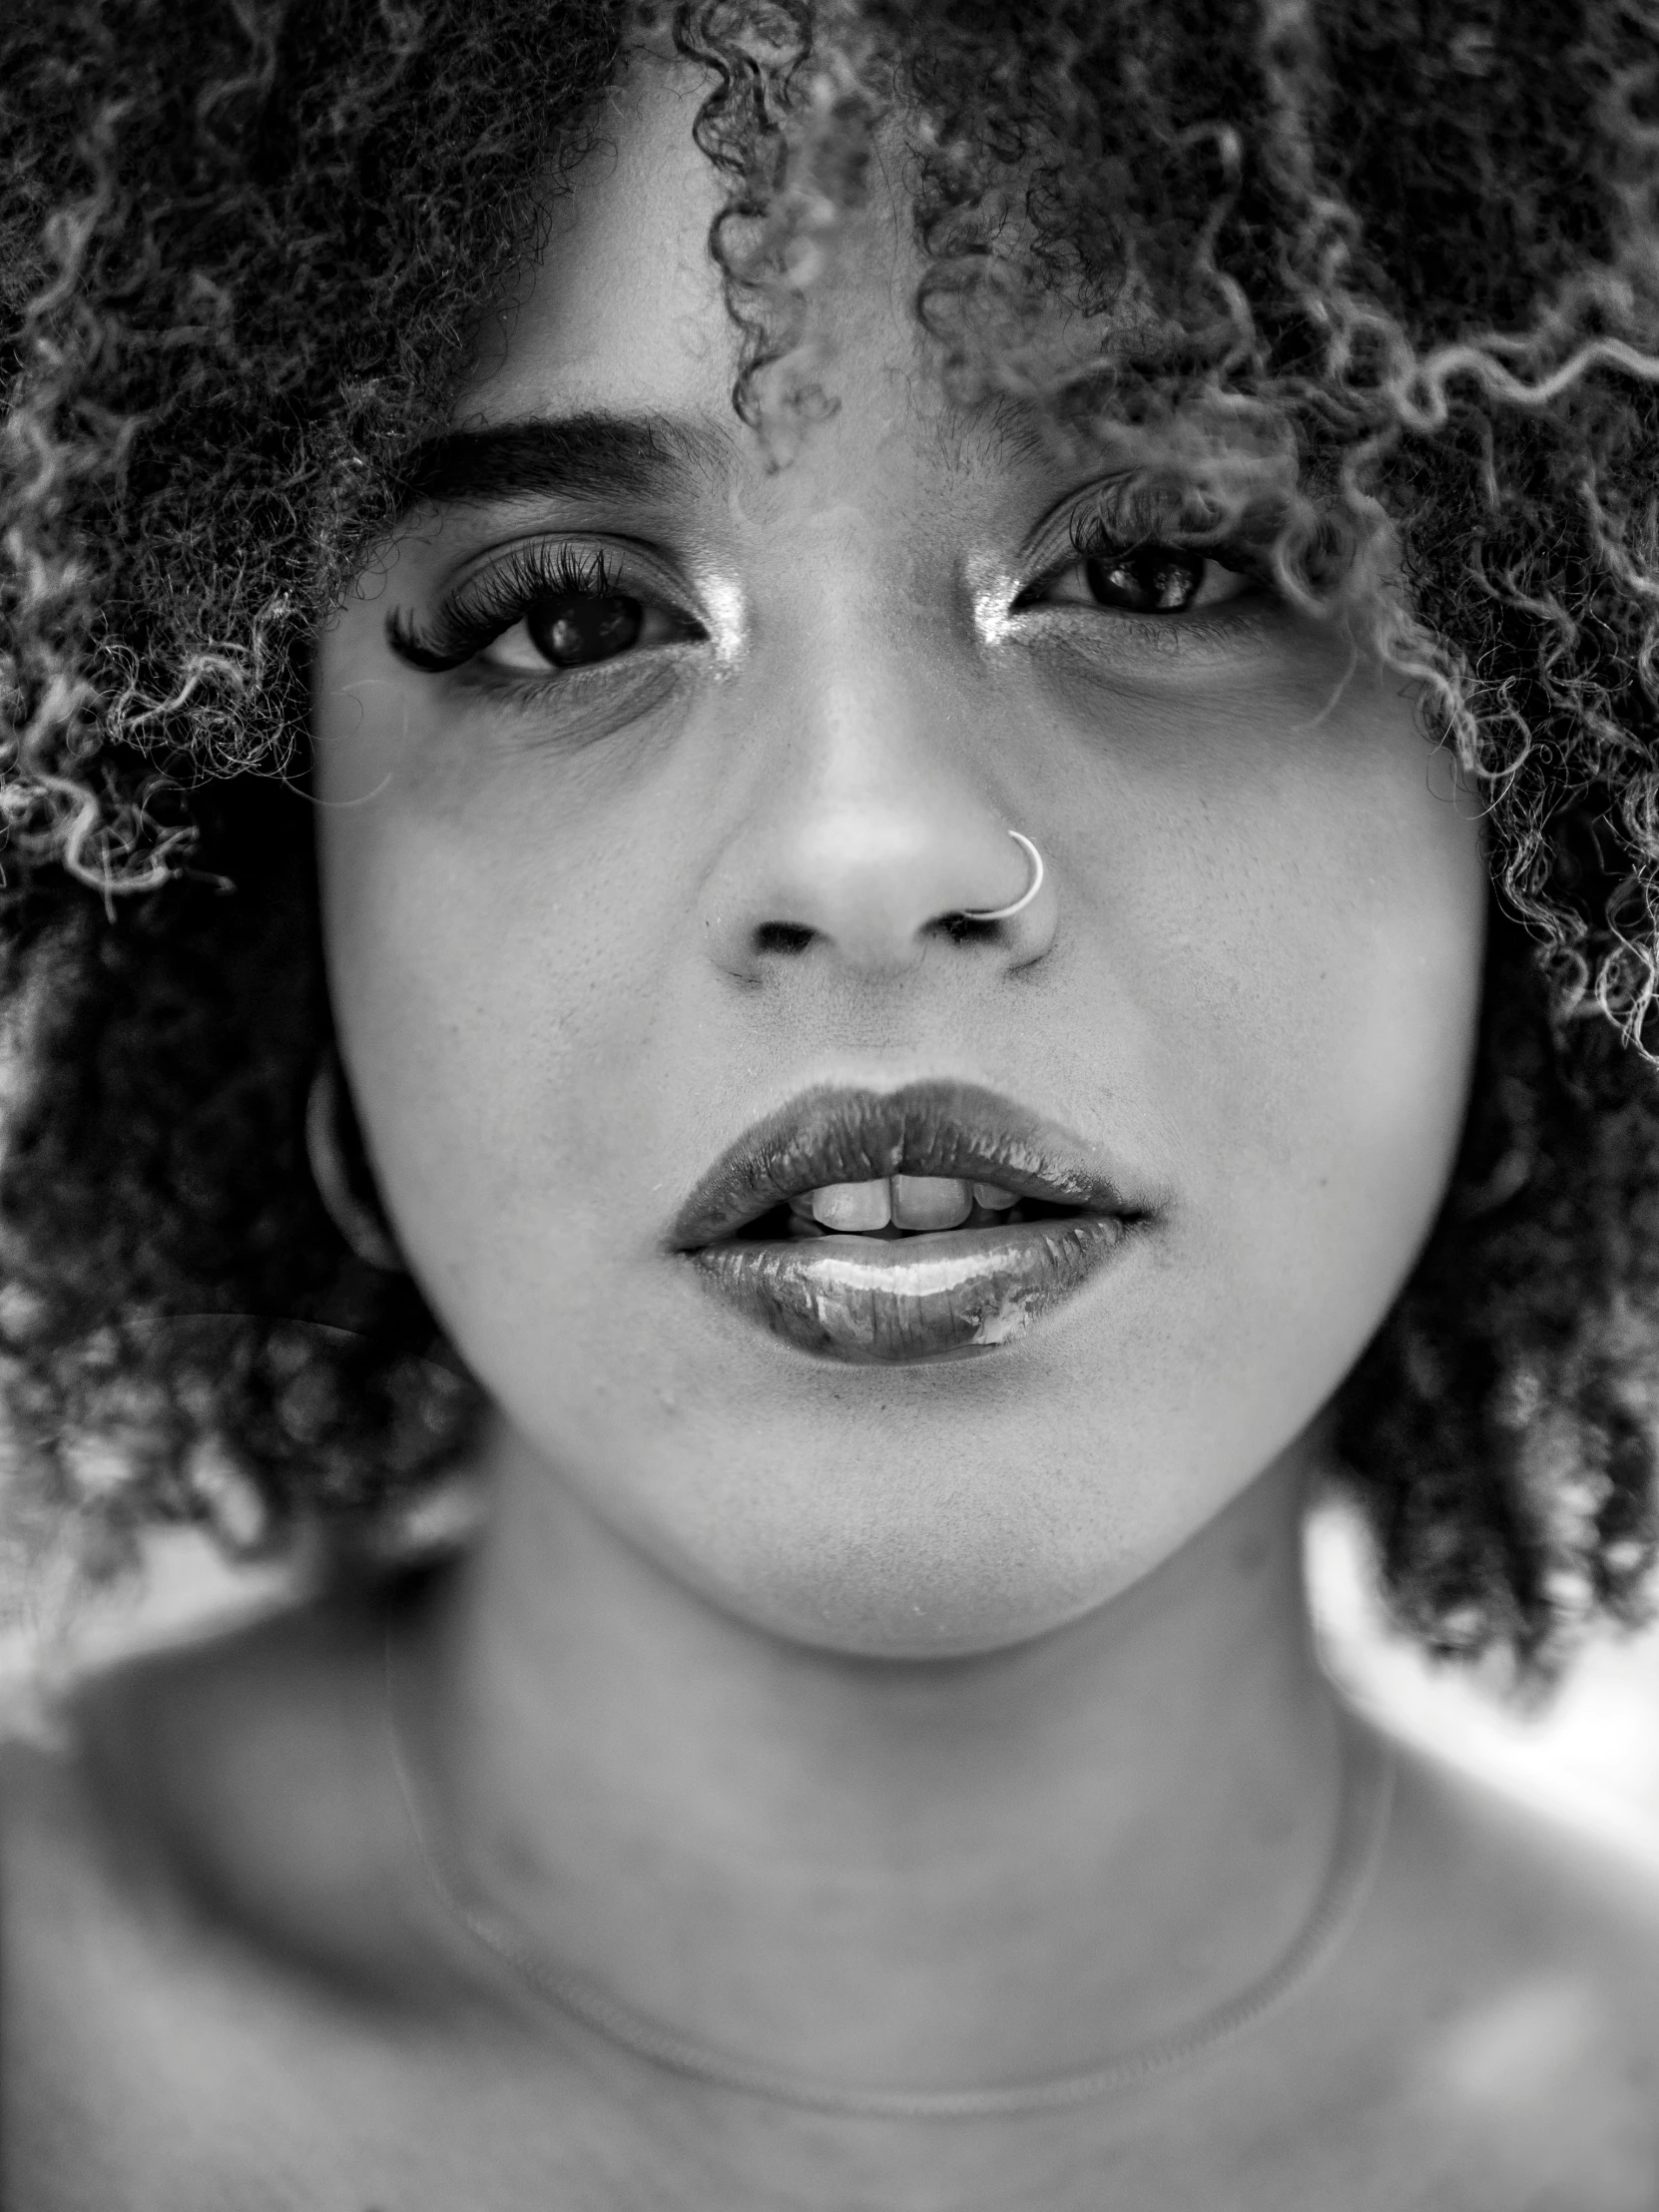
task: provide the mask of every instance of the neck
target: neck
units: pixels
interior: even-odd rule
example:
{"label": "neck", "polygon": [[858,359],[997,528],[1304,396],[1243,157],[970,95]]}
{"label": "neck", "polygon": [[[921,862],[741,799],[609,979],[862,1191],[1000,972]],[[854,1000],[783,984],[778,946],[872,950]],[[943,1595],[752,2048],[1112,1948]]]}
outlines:
{"label": "neck", "polygon": [[1147,1578],[1078,1623],[1007,1651],[948,1662],[849,1659],[783,1642],[718,1611],[642,1557],[503,1434],[493,1444],[496,1507],[487,1537],[416,1622],[405,1664],[417,1756],[453,1863],[540,1955],[692,2038],[806,2076],[926,2088],[1077,2072],[1200,2018],[1270,1968],[1299,1935],[1321,1889],[1339,1816],[1343,1750],[1336,1704],[1310,1653],[1299,1550],[1307,1466],[1286,1460]]}

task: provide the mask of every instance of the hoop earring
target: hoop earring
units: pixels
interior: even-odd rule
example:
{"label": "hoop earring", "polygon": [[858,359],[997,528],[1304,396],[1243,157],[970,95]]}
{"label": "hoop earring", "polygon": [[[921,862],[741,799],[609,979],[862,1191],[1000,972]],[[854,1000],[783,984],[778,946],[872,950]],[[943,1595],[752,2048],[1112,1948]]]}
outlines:
{"label": "hoop earring", "polygon": [[317,1065],[306,1100],[305,1141],[310,1173],[325,1210],[351,1252],[367,1265],[387,1274],[407,1272],[377,1202],[360,1194],[355,1183],[364,1176],[361,1162],[354,1177],[348,1153],[360,1154],[360,1142],[348,1148],[341,1124],[348,1106],[336,1052],[330,1044]]}

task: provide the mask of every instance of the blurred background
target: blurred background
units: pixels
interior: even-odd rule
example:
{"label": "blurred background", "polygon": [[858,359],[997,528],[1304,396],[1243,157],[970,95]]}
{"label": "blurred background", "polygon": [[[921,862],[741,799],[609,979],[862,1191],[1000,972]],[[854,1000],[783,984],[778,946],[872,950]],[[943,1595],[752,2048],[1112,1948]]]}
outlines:
{"label": "blurred background", "polygon": [[1602,1630],[1587,1640],[1553,1694],[1529,1710],[1504,1699],[1495,1681],[1469,1669],[1434,1662],[1386,1620],[1372,1573],[1369,1539],[1355,1509],[1334,1499],[1312,1516],[1308,1533],[1309,1577],[1325,1664],[1353,1699],[1397,1731],[1456,1759],[1540,1807],[1571,1819],[1659,1861],[1659,1625],[1635,1634]]}

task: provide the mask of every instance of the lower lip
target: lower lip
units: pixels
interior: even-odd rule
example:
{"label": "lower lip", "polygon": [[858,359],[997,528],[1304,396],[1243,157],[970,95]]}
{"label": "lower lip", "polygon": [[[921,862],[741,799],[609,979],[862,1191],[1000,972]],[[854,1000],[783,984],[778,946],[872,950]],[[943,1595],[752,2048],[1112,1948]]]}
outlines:
{"label": "lower lip", "polygon": [[847,1362],[904,1363],[1009,1345],[1085,1284],[1125,1242],[1128,1225],[1115,1215],[1082,1215],[1059,1220],[920,1235],[889,1241],[837,1234],[803,1242],[721,1243],[689,1255],[707,1284],[743,1313],[772,1333],[810,1352]]}

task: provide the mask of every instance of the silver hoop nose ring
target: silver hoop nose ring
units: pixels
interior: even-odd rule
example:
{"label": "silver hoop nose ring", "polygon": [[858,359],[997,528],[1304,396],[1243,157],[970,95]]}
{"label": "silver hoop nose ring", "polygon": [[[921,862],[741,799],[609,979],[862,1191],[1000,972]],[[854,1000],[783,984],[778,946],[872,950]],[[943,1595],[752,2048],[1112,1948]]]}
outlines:
{"label": "silver hoop nose ring", "polygon": [[1023,850],[1031,865],[1031,879],[1022,894],[1011,903],[994,909],[961,909],[962,917],[967,920],[982,923],[1002,921],[1016,916],[1030,906],[1040,891],[1045,875],[1044,861],[1035,844],[1027,837],[1014,830],[1007,832]]}

